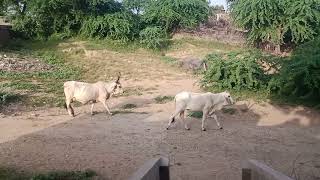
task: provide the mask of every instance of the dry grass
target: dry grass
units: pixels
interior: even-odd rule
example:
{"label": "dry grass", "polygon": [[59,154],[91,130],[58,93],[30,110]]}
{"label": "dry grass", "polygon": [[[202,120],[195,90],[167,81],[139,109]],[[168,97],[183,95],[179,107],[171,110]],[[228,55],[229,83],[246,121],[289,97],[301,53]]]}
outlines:
{"label": "dry grass", "polygon": [[186,36],[182,35],[178,35],[174,37],[173,46],[167,51],[166,56],[172,57],[173,58],[180,59],[188,57],[193,57],[202,59],[203,58],[208,54],[212,53],[213,52],[219,52],[223,53],[232,51],[237,50],[241,48],[240,46],[234,46],[222,43],[216,41],[203,39],[199,38]]}

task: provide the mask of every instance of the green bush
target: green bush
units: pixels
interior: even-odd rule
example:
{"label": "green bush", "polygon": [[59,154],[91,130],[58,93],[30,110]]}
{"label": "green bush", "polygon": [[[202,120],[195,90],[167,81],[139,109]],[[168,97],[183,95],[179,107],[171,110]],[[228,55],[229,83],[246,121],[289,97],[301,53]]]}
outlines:
{"label": "green bush", "polygon": [[124,41],[128,41],[133,39],[136,35],[136,31],[135,29],[136,27],[134,17],[129,13],[123,12],[119,12],[117,13],[104,15],[104,16],[91,17],[87,19],[87,20],[83,22],[83,26],[81,30],[81,32],[84,36],[91,37],[96,37],[103,38],[107,37],[111,39]]}
{"label": "green bush", "polygon": [[0,107],[3,105],[5,105],[9,103],[14,102],[18,100],[19,100],[19,96],[18,95],[6,92],[0,92]]}
{"label": "green bush", "polygon": [[192,28],[196,27],[199,23],[204,21],[207,19],[209,12],[209,6],[207,0],[155,0],[153,1],[149,1],[146,6],[143,16],[144,21],[148,24],[150,24],[163,27],[167,32],[171,32],[178,28]]}
{"label": "green bush", "polygon": [[167,47],[169,43],[169,41],[168,39],[165,31],[159,27],[148,27],[146,28],[140,32],[140,43],[146,47],[152,49],[161,49]]}
{"label": "green bush", "polygon": [[316,27],[319,27],[320,19],[320,4],[318,0],[312,0],[308,1],[304,0],[269,0],[265,1],[259,0],[235,0],[231,2],[231,13],[236,24],[241,27],[248,30],[247,37],[248,42],[253,43],[267,42],[277,46],[277,51],[280,51],[280,46],[289,41],[297,44],[311,40],[317,35]]}
{"label": "green bush", "polygon": [[219,89],[249,90],[256,90],[267,87],[269,77],[265,74],[263,69],[259,62],[263,61],[264,55],[258,52],[254,51],[248,51],[244,52],[235,52],[224,54],[216,54],[214,53],[207,56],[205,60],[207,63],[209,68],[206,72],[203,80],[203,84],[207,86],[212,87]]}
{"label": "green bush", "polygon": [[275,75],[270,82],[269,87],[270,91],[279,95],[289,97],[296,99],[312,101],[320,103],[320,95],[320,36],[314,40],[310,42],[304,44],[296,48],[289,59],[290,60],[283,61],[281,67],[279,74]]}

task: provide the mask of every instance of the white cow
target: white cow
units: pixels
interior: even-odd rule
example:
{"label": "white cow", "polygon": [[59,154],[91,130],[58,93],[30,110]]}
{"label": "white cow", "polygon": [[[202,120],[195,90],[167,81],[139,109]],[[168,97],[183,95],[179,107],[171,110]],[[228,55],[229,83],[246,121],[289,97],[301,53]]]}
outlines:
{"label": "white cow", "polygon": [[185,110],[196,111],[201,111],[203,112],[202,121],[202,130],[205,131],[205,121],[208,115],[212,116],[215,120],[219,128],[222,129],[216,115],[214,113],[218,110],[222,109],[224,106],[234,104],[234,102],[232,98],[228,92],[224,92],[215,94],[210,92],[206,93],[205,93],[180,92],[182,93],[178,93],[175,97],[175,111],[173,115],[171,117],[168,124],[167,129],[168,130],[171,124],[175,121],[175,116],[179,115],[180,113],[180,117],[184,123],[185,129],[190,130],[190,129],[185,122],[184,117]]}
{"label": "white cow", "polygon": [[71,105],[72,102],[77,101],[82,103],[83,104],[91,103],[91,113],[93,116],[93,111],[94,105],[95,103],[100,102],[102,103],[109,114],[112,115],[106,102],[106,100],[110,98],[113,94],[118,94],[123,92],[122,87],[119,80],[120,80],[120,73],[117,79],[117,80],[113,82],[107,83],[100,81],[97,82],[92,84],[90,83],[81,82],[73,81],[68,81],[64,83],[64,92],[66,99],[65,107],[70,115],[74,117],[74,111]]}

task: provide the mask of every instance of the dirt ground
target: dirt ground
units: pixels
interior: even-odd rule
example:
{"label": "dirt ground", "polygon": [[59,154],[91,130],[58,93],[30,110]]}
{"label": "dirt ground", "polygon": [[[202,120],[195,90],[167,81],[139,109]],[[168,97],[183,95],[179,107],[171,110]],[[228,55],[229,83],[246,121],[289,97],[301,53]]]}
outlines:
{"label": "dirt ground", "polygon": [[[145,68],[152,65],[146,63],[141,70],[146,75],[137,79],[130,79],[130,74],[123,79],[123,87],[141,90],[135,94],[110,99],[109,104],[115,115],[111,116],[106,115],[102,106],[98,104],[95,109],[96,113],[93,117],[89,114],[91,106],[87,105],[75,108],[76,118],[69,117],[64,109],[55,108],[24,112],[19,112],[14,115],[0,115],[0,164],[4,167],[11,167],[28,172],[58,170],[78,170],[91,169],[96,171],[101,179],[126,179],[141,165],[150,158],[162,156],[169,157],[170,161],[170,172],[172,180],[236,180],[241,179],[241,162],[247,159],[256,159],[269,165],[273,168],[297,179],[304,180],[320,180],[320,113],[304,107],[292,107],[246,101],[239,101],[232,107],[236,110],[234,114],[219,112],[218,117],[224,126],[224,130],[218,130],[214,120],[210,118],[207,122],[207,131],[201,132],[201,120],[194,118],[187,117],[187,123],[191,126],[191,131],[184,130],[180,120],[169,130],[164,130],[174,107],[173,102],[158,104],[154,98],[160,95],[172,96],[183,90],[200,92],[196,78],[185,72],[179,71],[168,65],[160,64],[156,67],[163,67],[156,77],[153,72],[159,70],[153,66],[149,70]],[[136,104],[136,108],[124,110],[122,107],[127,104]],[[136,69],[138,65],[133,56],[132,63]],[[94,62],[90,63],[86,65],[94,67]],[[160,76],[161,72],[166,76]],[[153,74],[149,77],[147,73]]]}

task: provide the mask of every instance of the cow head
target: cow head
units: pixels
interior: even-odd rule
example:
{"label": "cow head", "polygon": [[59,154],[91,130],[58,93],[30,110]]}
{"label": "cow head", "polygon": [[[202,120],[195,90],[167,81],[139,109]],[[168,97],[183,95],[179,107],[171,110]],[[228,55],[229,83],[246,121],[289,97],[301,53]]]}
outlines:
{"label": "cow head", "polygon": [[116,80],[113,84],[112,82],[113,87],[113,91],[112,91],[114,95],[120,94],[124,93],[123,92],[122,86],[120,82],[121,73],[119,72]]}
{"label": "cow head", "polygon": [[231,96],[229,92],[226,91],[221,94],[224,96],[225,100],[225,104],[223,105],[230,105],[234,104],[234,101]]}

